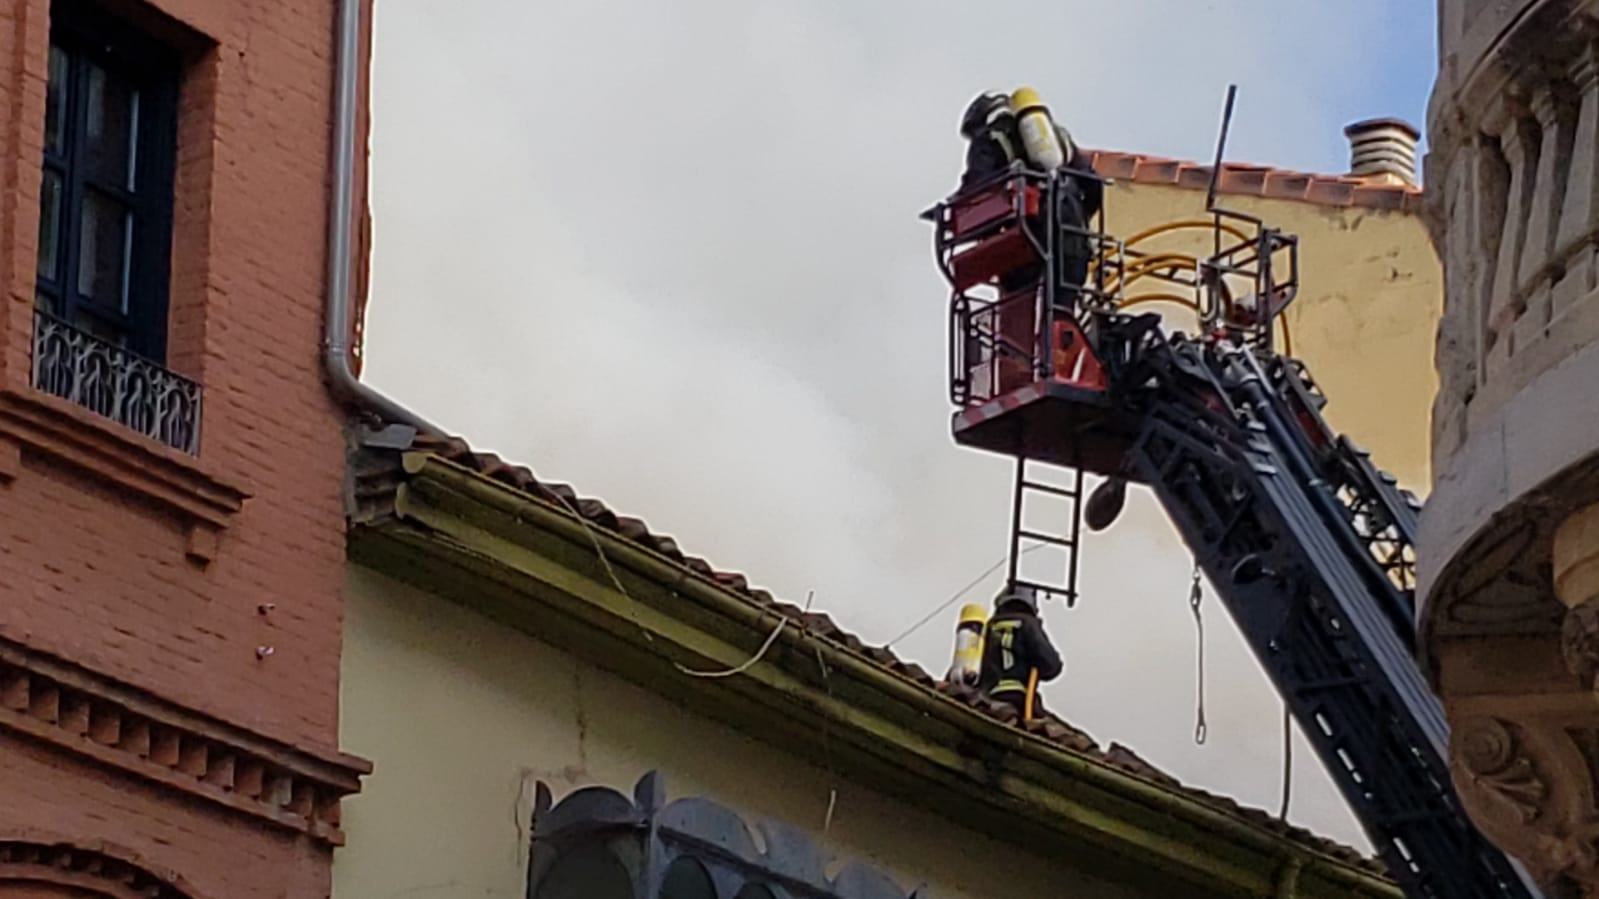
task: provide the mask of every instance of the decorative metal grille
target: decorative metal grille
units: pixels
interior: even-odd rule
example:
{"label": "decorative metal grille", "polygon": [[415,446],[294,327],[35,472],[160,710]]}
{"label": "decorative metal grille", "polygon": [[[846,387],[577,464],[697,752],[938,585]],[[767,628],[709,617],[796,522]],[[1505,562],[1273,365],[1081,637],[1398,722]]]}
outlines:
{"label": "decorative metal grille", "polygon": [[32,381],[35,388],[70,401],[185,453],[198,454],[200,433],[201,385],[171,372],[156,363],[100,339],[42,311],[35,310]]}
{"label": "decorative metal grille", "polygon": [[[810,835],[782,822],[763,820],[752,825],[731,809],[697,796],[666,803],[664,777],[653,770],[638,780],[631,797],[608,787],[590,786],[572,792],[556,803],[548,783],[537,782],[533,807],[527,895],[532,899],[660,899],[674,895],[707,895],[720,899],[766,897],[773,899],[929,899],[923,887],[907,892],[883,870],[861,862],[836,860]],[[667,889],[673,870],[698,871],[701,888]]]}

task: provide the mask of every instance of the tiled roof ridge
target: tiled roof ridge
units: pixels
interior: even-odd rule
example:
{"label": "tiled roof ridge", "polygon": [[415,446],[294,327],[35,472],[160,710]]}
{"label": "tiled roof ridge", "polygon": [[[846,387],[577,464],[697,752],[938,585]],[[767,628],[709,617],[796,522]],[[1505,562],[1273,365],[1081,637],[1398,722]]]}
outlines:
{"label": "tiled roof ridge", "polygon": [[[1250,163],[1222,162],[1217,192],[1224,194],[1290,200],[1335,207],[1354,207],[1419,213],[1423,193],[1421,186],[1380,182],[1355,176],[1303,172]],[[1100,176],[1139,184],[1162,185],[1201,190],[1208,189],[1211,164],[1110,150],[1088,150],[1083,151]]]}
{"label": "tiled roof ridge", "polygon": [[1350,847],[1228,798],[1185,784],[1141,758],[1131,749],[1115,742],[1102,749],[1090,735],[1052,714],[1022,726],[1013,707],[989,699],[967,686],[947,684],[917,664],[902,659],[888,648],[871,646],[835,623],[827,613],[809,611],[774,597],[769,591],[753,586],[742,573],[718,570],[703,558],[685,554],[671,536],[654,532],[641,519],[617,514],[600,500],[581,496],[568,484],[541,481],[528,467],[507,462],[494,453],[477,452],[462,438],[418,435],[410,449],[434,454],[497,481],[570,510],[576,509],[588,522],[667,558],[768,610],[801,624],[809,633],[827,639],[924,688],[946,695],[990,718],[1022,729],[1059,747],[1199,801],[1250,824],[1351,865],[1386,876],[1385,864]]}

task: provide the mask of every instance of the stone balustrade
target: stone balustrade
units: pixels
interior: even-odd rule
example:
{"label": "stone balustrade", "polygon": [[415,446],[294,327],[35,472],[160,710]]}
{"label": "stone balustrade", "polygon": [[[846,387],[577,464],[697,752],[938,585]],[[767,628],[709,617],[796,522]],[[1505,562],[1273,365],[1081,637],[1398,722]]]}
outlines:
{"label": "stone balustrade", "polygon": [[1599,596],[1599,321],[1599,0],[1440,0],[1441,67],[1429,114],[1425,213],[1444,265],[1446,300],[1436,348],[1440,387],[1433,414],[1433,489],[1422,515],[1418,547],[1420,657],[1451,723],[1451,771],[1464,808],[1488,837],[1526,863],[1537,879],[1563,894],[1599,895]]}
{"label": "stone balustrade", "polygon": [[[1428,162],[1431,214],[1441,233],[1448,297],[1439,350],[1441,389],[1435,416],[1435,469],[1462,444],[1470,417],[1492,414],[1507,398],[1577,348],[1599,338],[1599,266],[1599,18],[1586,9],[1566,9],[1570,4],[1543,4],[1552,11],[1523,28],[1538,45],[1529,49],[1513,35],[1463,83],[1440,82],[1440,94],[1453,101],[1434,105],[1432,128],[1435,142]],[[1535,53],[1533,66],[1510,65],[1517,53]]]}

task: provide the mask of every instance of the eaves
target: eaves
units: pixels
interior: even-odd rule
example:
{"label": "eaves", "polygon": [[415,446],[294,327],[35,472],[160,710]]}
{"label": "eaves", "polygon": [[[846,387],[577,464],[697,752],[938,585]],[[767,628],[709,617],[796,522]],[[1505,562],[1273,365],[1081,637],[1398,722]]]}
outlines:
{"label": "eaves", "polygon": [[[1205,801],[1186,788],[1135,776],[1098,757],[984,715],[959,698],[930,689],[852,646],[812,631],[797,609],[762,608],[710,578],[598,527],[564,508],[431,453],[407,452],[373,492],[352,525],[352,560],[460,603],[790,753],[821,760],[842,775],[973,827],[1015,834],[1016,841],[1042,856],[1066,854],[1129,882],[1168,888],[1180,884],[1203,895],[1298,897],[1402,896],[1391,880]],[[684,673],[740,669],[770,640],[772,645],[755,663],[728,677],[702,677]]]}

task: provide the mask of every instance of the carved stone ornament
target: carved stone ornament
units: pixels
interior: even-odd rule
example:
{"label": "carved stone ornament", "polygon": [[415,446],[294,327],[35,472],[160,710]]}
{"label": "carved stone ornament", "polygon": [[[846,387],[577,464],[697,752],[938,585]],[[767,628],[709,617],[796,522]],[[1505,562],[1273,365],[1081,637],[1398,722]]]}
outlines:
{"label": "carved stone ornament", "polygon": [[1591,819],[1564,830],[1560,834],[1541,837],[1539,841],[1542,849],[1541,858],[1550,874],[1545,879],[1552,879],[1561,876],[1581,880],[1591,880],[1599,866],[1599,820]]}
{"label": "carved stone ornament", "polygon": [[1511,816],[1522,825],[1531,824],[1540,816],[1544,799],[1548,796],[1548,786],[1539,776],[1531,760],[1523,754],[1511,726],[1497,719],[1482,719],[1464,731],[1458,739],[1457,754],[1466,774],[1481,796],[1499,807],[1499,814]]}
{"label": "carved stone ornament", "polygon": [[1451,736],[1451,771],[1463,808],[1487,838],[1524,863],[1540,884],[1599,883],[1599,809],[1595,805],[1592,757],[1586,748],[1597,744],[1591,731],[1572,731],[1560,721],[1482,716],[1461,721]]}

